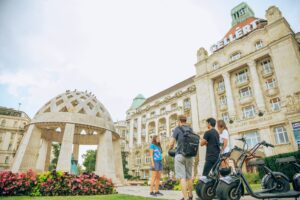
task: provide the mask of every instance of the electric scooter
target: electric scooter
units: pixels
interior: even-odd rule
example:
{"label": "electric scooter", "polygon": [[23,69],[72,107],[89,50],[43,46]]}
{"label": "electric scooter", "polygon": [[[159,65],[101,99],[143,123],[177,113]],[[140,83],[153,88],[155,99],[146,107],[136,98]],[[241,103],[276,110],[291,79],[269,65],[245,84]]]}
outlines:
{"label": "electric scooter", "polygon": [[293,180],[292,182],[294,190],[299,191],[300,191],[300,164],[299,160],[297,160],[294,156],[290,156],[290,157],[281,158],[277,158],[275,162],[281,164],[288,163],[292,163],[292,166],[293,164],[295,170],[297,173],[293,176]]}
{"label": "electric scooter", "polygon": [[[239,159],[239,164],[236,170],[236,174],[220,178],[219,183],[216,190],[217,195],[220,200],[239,200],[243,195],[249,195],[258,199],[282,198],[298,198],[300,195],[299,191],[292,190],[285,192],[278,193],[274,193],[268,189],[255,192],[252,189],[250,185],[243,174],[242,170],[245,160],[253,158],[253,156],[260,146],[270,147],[274,147],[273,145],[263,141],[257,144],[249,151],[244,150],[242,154]],[[245,143],[247,141],[243,138],[239,139]],[[245,188],[248,193],[245,194]]]}
{"label": "electric scooter", "polygon": [[195,185],[195,189],[197,194],[200,199],[207,200],[213,200],[216,195],[216,189],[219,182],[220,175],[224,177],[230,174],[232,170],[231,167],[223,168],[219,169],[222,162],[229,158],[230,160],[230,155],[237,153],[242,151],[242,149],[236,146],[227,154],[225,155],[220,155],[217,161],[212,168],[208,176],[201,176],[198,181],[199,182]]}
{"label": "electric scooter", "polygon": [[266,166],[264,160],[253,160],[255,161],[251,161],[250,164],[253,165],[262,167],[265,173],[265,174],[262,179],[261,183],[262,189],[261,191],[268,192],[278,193],[279,192],[286,192],[290,190],[289,178],[284,174],[280,172],[276,172],[272,171],[269,167]]}

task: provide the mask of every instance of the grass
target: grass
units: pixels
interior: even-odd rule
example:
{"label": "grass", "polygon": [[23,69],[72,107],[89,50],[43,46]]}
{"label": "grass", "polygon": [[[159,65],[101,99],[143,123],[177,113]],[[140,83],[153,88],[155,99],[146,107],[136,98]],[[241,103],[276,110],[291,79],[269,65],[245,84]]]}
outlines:
{"label": "grass", "polygon": [[114,194],[112,195],[102,195],[84,196],[57,196],[39,197],[20,196],[2,197],[0,197],[1,200],[152,200],[155,198],[147,198],[138,196],[126,195],[118,194]]}

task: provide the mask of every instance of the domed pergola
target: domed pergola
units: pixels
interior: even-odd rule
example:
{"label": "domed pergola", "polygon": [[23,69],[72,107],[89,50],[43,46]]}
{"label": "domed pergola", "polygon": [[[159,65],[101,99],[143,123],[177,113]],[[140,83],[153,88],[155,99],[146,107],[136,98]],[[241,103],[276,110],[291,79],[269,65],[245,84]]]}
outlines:
{"label": "domed pergola", "polygon": [[14,159],[11,170],[14,172],[23,171],[30,169],[40,172],[47,171],[50,163],[51,150],[52,142],[56,142],[61,143],[61,149],[59,155],[56,169],[61,171],[70,172],[71,168],[71,159],[73,154],[75,160],[78,160],[79,149],[79,145],[97,145],[97,152],[95,173],[102,177],[104,175],[110,178],[116,183],[123,183],[123,173],[120,143],[120,136],[116,133],[113,122],[109,113],[93,94],[85,92],[73,91],[68,91],[57,96],[45,104],[36,114],[31,122],[27,127]]}

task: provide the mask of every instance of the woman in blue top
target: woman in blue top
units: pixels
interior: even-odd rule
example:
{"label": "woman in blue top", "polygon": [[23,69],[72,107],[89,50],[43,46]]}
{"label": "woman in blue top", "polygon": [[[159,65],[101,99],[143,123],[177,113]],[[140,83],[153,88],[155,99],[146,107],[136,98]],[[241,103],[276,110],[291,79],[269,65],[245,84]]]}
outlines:
{"label": "woman in blue top", "polygon": [[[156,196],[157,195],[163,195],[163,194],[159,192],[160,179],[161,175],[162,167],[162,150],[159,136],[155,135],[156,136],[153,136],[151,145],[150,146],[151,165],[152,174],[150,188],[150,195]],[[155,189],[153,191],[153,188],[155,185]]]}

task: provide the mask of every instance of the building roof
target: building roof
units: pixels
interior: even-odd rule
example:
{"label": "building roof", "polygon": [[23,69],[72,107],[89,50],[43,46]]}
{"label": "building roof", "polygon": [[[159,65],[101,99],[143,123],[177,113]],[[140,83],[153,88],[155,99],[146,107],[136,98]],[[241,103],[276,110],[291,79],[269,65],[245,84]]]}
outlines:
{"label": "building roof", "polygon": [[145,100],[143,104],[141,106],[149,103],[166,95],[177,90],[186,86],[193,83],[194,82],[193,80],[195,76],[192,76],[187,79],[183,80],[183,81],[176,84],[158,93],[153,95],[154,96],[151,96]]}
{"label": "building roof", "polygon": [[130,109],[135,109],[142,105],[144,103],[145,99],[145,98],[142,94],[138,94],[133,100],[132,104],[131,105]]}
{"label": "building roof", "polygon": [[244,26],[249,24],[253,22],[253,21],[259,19],[255,17],[250,17],[248,18],[232,27],[226,34],[224,37],[224,38],[228,38],[230,34],[234,35],[236,31],[236,30],[239,26],[239,28],[245,27]]}
{"label": "building roof", "polygon": [[0,115],[3,115],[17,117],[24,117],[22,116],[29,118],[25,112],[16,110],[12,108],[9,108],[0,106]]}

